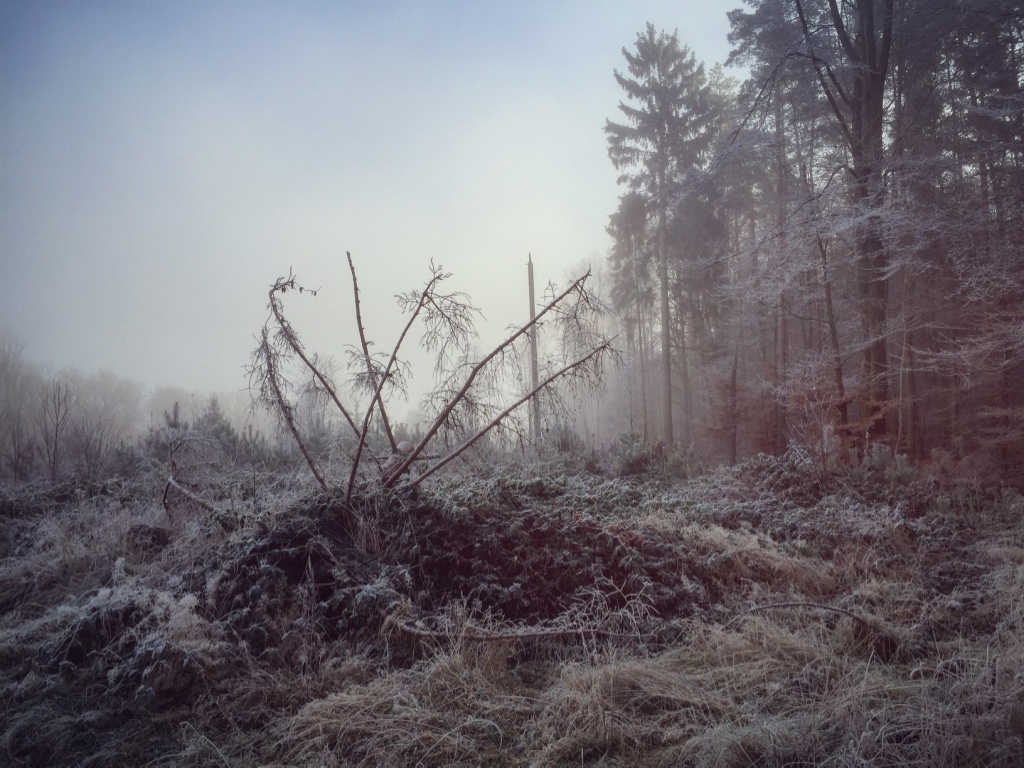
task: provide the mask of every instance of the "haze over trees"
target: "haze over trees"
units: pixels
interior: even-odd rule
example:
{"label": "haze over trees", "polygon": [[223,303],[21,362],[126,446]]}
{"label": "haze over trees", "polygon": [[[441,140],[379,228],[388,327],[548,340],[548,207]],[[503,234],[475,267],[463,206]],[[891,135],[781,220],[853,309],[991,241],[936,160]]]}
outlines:
{"label": "haze over trees", "polygon": [[716,71],[708,78],[677,37],[649,26],[624,53],[631,77],[615,74],[624,91],[625,124],[607,123],[609,155],[627,189],[610,221],[612,293],[630,352],[647,372],[630,397],[642,400],[643,433],[730,462],[759,451],[781,452],[792,443],[860,448],[877,441],[916,460],[939,454],[966,459],[1019,481],[1024,438],[1024,262],[1020,257],[1024,203],[1023,13],[1018,3],[1001,0],[917,2],[913,0],[747,0],[747,8],[730,12],[732,63],[749,67],[750,79],[737,84]]}
{"label": "haze over trees", "polygon": [[10,336],[0,340],[0,479],[17,484],[40,479],[54,484],[69,478],[90,482],[138,473],[155,461],[158,465],[167,459],[168,433],[204,435],[226,456],[252,458],[254,448],[259,447],[264,459],[269,459],[267,436],[259,416],[249,413],[247,392],[222,399],[215,395],[197,398],[181,388],[161,387],[147,395],[140,384],[104,370],[89,374],[74,370],[63,370],[51,375],[29,361],[23,348]]}
{"label": "haze over trees", "polygon": [[[1019,482],[1024,431],[1024,268],[1020,253],[1024,224],[1024,98],[1022,94],[1022,10],[1014,0],[747,0],[745,8],[731,12],[731,64],[747,67],[749,78],[742,83],[698,61],[679,35],[648,24],[623,51],[623,68],[613,73],[623,99],[605,124],[609,160],[619,172],[622,196],[607,225],[612,247],[592,282],[616,310],[601,322],[618,335],[626,363],[595,413],[585,414],[576,426],[595,448],[624,432],[636,441],[699,456],[706,466],[803,444],[849,458],[876,442],[917,461],[938,457],[964,461]],[[6,340],[0,354],[0,472],[16,481],[67,474],[100,477],[117,470],[116,450],[158,426],[177,398],[164,391],[144,424],[140,388],[109,373],[45,375],[28,363],[15,342]],[[344,432],[312,389],[296,400],[296,420],[310,445],[324,453]],[[184,422],[199,426],[206,403],[190,403]],[[543,435],[569,428],[549,410]]]}
{"label": "haze over trees", "polygon": [[[669,215],[676,213],[682,218],[686,206],[678,200],[684,184],[702,165],[714,134],[714,114],[703,68],[686,46],[681,47],[676,34],[657,33],[651,23],[637,39],[635,54],[624,50],[631,78],[616,72],[615,77],[630,101],[619,105],[627,123],[606,122],[610,157],[617,170],[623,171],[618,182],[627,184],[631,194],[624,199],[613,226],[615,234],[622,239],[613,258],[624,273],[619,280],[632,288],[639,318],[638,263],[646,251],[635,242],[635,228],[647,216],[652,223],[654,265],[656,269],[659,301],[662,407],[661,413],[665,442],[674,443],[673,374],[673,333],[682,344],[679,348],[684,402],[690,403],[690,386],[687,374],[686,317],[677,301],[674,312],[669,296],[679,292],[672,289],[669,270]],[[678,284],[682,270],[676,268],[673,275]],[[683,439],[689,439],[688,419]]]}

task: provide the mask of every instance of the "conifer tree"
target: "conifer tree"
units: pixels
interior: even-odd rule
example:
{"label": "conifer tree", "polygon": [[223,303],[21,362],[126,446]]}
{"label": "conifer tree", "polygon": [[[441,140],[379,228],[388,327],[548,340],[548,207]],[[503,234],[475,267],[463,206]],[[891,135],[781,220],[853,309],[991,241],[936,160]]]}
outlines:
{"label": "conifer tree", "polygon": [[674,442],[673,417],[671,317],[670,304],[669,257],[666,239],[670,215],[683,193],[684,185],[703,164],[714,135],[714,119],[709,105],[710,91],[702,64],[698,64],[689,48],[680,44],[677,33],[657,32],[649,22],[645,31],[637,36],[635,53],[622,49],[628,65],[628,75],[615,71],[615,78],[626,94],[628,103],[620,101],[619,108],[627,120],[623,123],[606,122],[610,158],[615,168],[622,172],[618,183],[628,185],[630,191],[641,196],[655,222],[660,299],[664,440],[669,446]]}

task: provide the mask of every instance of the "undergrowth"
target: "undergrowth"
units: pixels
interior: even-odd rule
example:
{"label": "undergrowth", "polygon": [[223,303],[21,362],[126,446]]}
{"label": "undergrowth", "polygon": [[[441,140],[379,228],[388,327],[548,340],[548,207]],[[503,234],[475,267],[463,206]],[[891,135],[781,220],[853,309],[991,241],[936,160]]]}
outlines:
{"label": "undergrowth", "polygon": [[1015,491],[944,482],[883,462],[856,472],[827,470],[796,451],[674,484],[663,475],[566,474],[551,465],[506,466],[485,474],[439,477],[411,492],[358,488],[348,503],[295,479],[269,474],[214,477],[202,490],[209,509],[184,496],[168,500],[158,477],[88,486],[7,488],[0,497],[0,762],[16,765],[795,765],[1020,765],[1024,759],[1024,503]]}

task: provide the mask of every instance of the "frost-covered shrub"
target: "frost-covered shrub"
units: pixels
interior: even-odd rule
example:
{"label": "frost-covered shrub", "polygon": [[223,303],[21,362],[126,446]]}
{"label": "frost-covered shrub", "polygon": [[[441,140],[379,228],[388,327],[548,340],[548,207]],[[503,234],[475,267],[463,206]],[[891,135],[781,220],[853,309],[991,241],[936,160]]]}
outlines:
{"label": "frost-covered shrub", "polygon": [[618,443],[613,449],[613,464],[615,474],[620,477],[626,477],[647,475],[662,479],[684,479],[696,473],[697,461],[692,449],[682,448],[667,449],[661,441],[651,444],[635,433],[621,435]]}
{"label": "frost-covered shrub", "polygon": [[893,453],[891,447],[883,443],[872,443],[865,456],[865,465],[867,469],[879,472],[883,472],[889,468],[893,459]]}
{"label": "frost-covered shrub", "polygon": [[[565,423],[559,422],[545,431],[542,440],[538,446],[540,458],[555,472],[575,474],[580,473],[600,474],[604,471],[597,451],[587,446],[583,438],[576,429]],[[507,461],[507,457],[499,457],[498,461],[503,463]]]}
{"label": "frost-covered shrub", "polygon": [[134,478],[140,477],[153,468],[153,462],[140,445],[125,442],[121,444],[112,451],[108,466],[109,475],[113,477]]}
{"label": "frost-covered shrub", "polygon": [[545,431],[544,441],[547,451],[553,451],[559,454],[578,453],[582,452],[585,448],[582,438],[571,426],[562,422],[558,422]]}
{"label": "frost-covered shrub", "polygon": [[629,433],[621,436],[618,444],[614,450],[615,460],[615,474],[619,476],[632,476],[642,474],[650,470],[654,459],[651,446],[636,433]]}

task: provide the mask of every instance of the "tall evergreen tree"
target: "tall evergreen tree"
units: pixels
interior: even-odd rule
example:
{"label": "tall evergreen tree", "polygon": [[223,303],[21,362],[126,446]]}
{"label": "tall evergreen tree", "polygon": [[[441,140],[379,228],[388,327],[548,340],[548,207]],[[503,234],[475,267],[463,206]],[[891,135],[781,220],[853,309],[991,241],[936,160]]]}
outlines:
{"label": "tall evergreen tree", "polygon": [[669,255],[666,240],[670,214],[680,198],[684,183],[702,166],[714,136],[714,121],[709,106],[710,90],[703,67],[687,47],[680,45],[677,33],[657,32],[649,22],[645,31],[637,36],[635,53],[622,49],[628,65],[628,75],[615,71],[615,78],[626,94],[629,103],[620,102],[619,107],[626,119],[625,123],[606,122],[610,158],[615,168],[623,172],[618,181],[642,197],[656,224],[658,275],[660,298],[664,440],[670,446],[675,440],[673,425],[672,350],[671,336],[673,325],[670,308]]}

